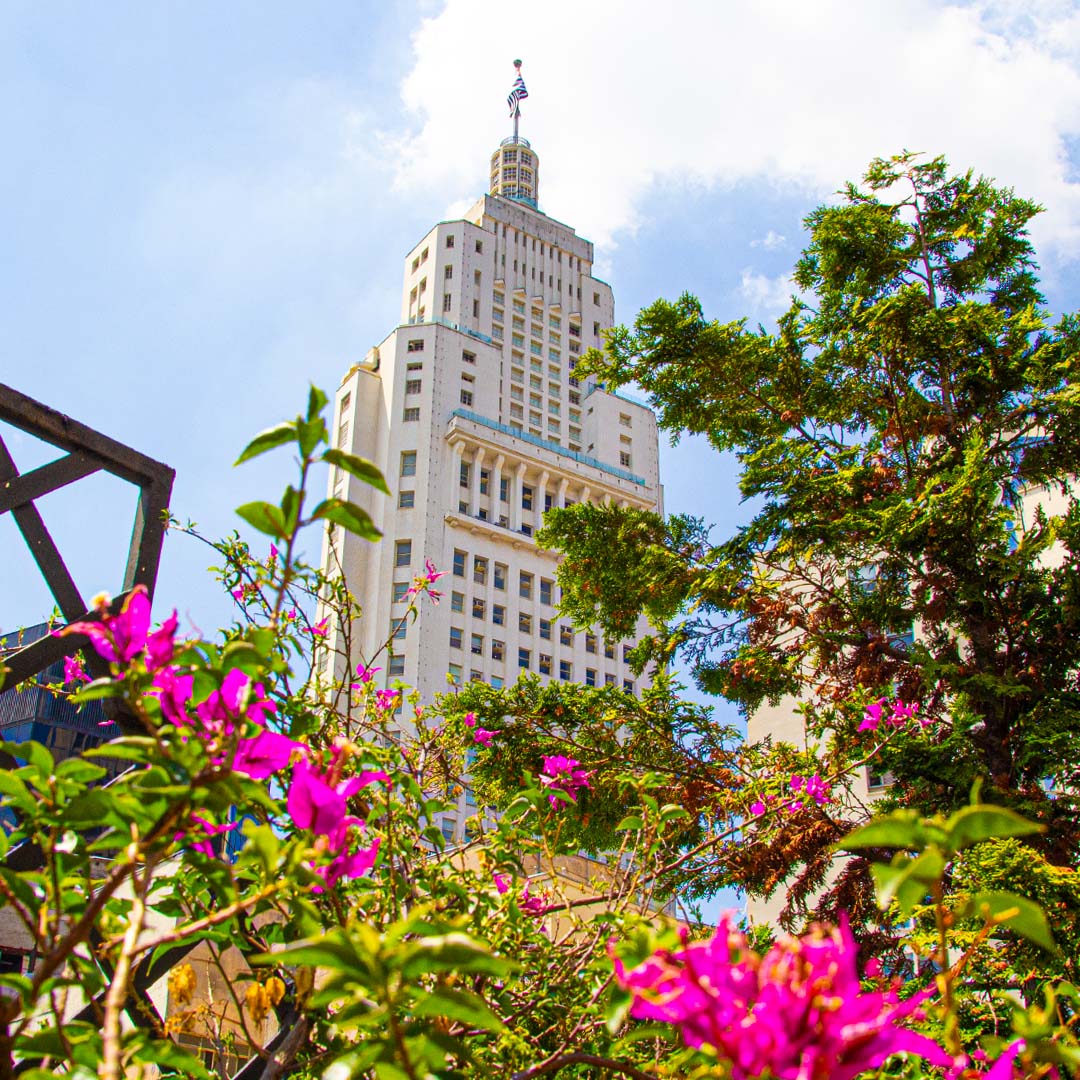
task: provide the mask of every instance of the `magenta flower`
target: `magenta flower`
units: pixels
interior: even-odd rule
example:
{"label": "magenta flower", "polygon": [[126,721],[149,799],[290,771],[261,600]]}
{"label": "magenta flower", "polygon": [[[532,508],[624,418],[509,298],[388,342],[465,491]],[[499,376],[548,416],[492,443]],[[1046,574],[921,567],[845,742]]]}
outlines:
{"label": "magenta flower", "polygon": [[[316,873],[323,877],[328,888],[336,885],[339,880],[364,876],[374,867],[381,841],[377,837],[367,848],[359,848],[351,854],[342,850],[327,866],[317,868]],[[352,819],[352,823],[363,825],[358,819]]]}
{"label": "magenta flower", "polygon": [[498,895],[504,895],[510,890],[510,880],[504,875],[497,873],[493,873],[493,879]]}
{"label": "magenta flower", "polygon": [[376,691],[375,698],[376,709],[383,712],[389,712],[396,708],[398,702],[399,694],[398,690],[388,689],[385,689]]}
{"label": "magenta flower", "polygon": [[232,770],[246,775],[250,778],[258,780],[267,778],[287,765],[293,752],[305,750],[304,744],[295,741],[284,735],[266,730],[262,730],[254,737],[240,741],[232,765]]}
{"label": "magenta flower", "polygon": [[476,726],[477,722],[476,715],[472,712],[467,712],[464,717],[464,722],[465,726],[471,728]]}
{"label": "magenta flower", "polygon": [[549,789],[548,799],[551,806],[556,807],[561,801],[559,794],[565,795],[571,802],[576,802],[578,789],[591,789],[589,782],[590,772],[577,768],[580,763],[576,760],[562,755],[544,756],[543,769],[539,777],[542,785]]}
{"label": "magenta flower", "polygon": [[271,541],[269,548],[269,562],[272,563],[278,558],[279,552],[275,544]]}
{"label": "magenta flower", "polygon": [[81,659],[77,657],[64,657],[64,666],[63,681],[65,685],[74,682],[89,682],[90,679],[85,670]]}
{"label": "magenta flower", "polygon": [[139,585],[134,588],[125,601],[121,610],[115,617],[104,613],[101,621],[73,623],[56,633],[60,635],[80,633],[89,638],[94,648],[103,659],[125,666],[146,649],[148,653],[146,661],[148,670],[155,671],[171,661],[174,650],[173,638],[178,624],[175,610],[162,627],[148,638],[150,622],[150,604],[145,586]]}
{"label": "magenta flower", "polygon": [[371,682],[374,674],[383,669],[381,667],[369,668],[361,663],[355,670],[360,682],[352,684],[351,689],[360,689],[365,685]]}
{"label": "magenta flower", "polygon": [[314,637],[326,637],[328,633],[328,618],[324,618],[309,628],[309,633]]}
{"label": "magenta flower", "polygon": [[276,705],[266,698],[263,684],[252,684],[250,678],[239,669],[235,668],[227,672],[220,689],[214,691],[195,709],[207,735],[230,736],[236,729],[238,720],[243,716],[263,726],[267,715],[276,712]]}
{"label": "magenta flower", "polygon": [[242,586],[231,590],[231,595],[239,602],[243,602],[246,594],[246,588]]}
{"label": "magenta flower", "polygon": [[147,693],[158,698],[164,716],[167,721],[177,726],[186,725],[189,721],[187,706],[193,692],[193,675],[178,675],[174,667],[166,667],[156,672],[152,688]]}
{"label": "magenta flower", "polygon": [[[797,774],[792,776],[790,783],[791,790],[795,793],[804,792],[806,796],[813,799],[819,807],[830,801],[830,789],[816,772],[811,777],[805,778]],[[800,807],[804,804],[800,800],[792,805]]]}
{"label": "magenta flower", "polygon": [[485,747],[490,747],[492,739],[496,732],[481,728],[477,728],[474,733],[474,742]]}
{"label": "magenta flower", "polygon": [[749,812],[755,816],[760,816],[764,814],[766,810],[766,804],[759,799],[752,804]]}
{"label": "magenta flower", "polygon": [[212,844],[212,838],[216,836],[226,834],[238,828],[238,822],[215,825],[199,815],[191,814],[190,819],[194,827],[186,832],[178,832],[173,838],[178,842],[187,842],[187,846],[209,858],[213,858],[215,854]]}
{"label": "magenta flower", "polygon": [[518,906],[522,912],[534,917],[540,917],[546,914],[548,910],[547,898],[542,895],[530,895],[530,882],[527,880],[518,902]]}
{"label": "magenta flower", "polygon": [[292,782],[287,799],[287,811],[297,827],[311,830],[319,835],[332,836],[346,817],[347,799],[365,787],[377,781],[389,782],[389,776],[381,770],[367,771],[343,781],[335,779],[340,763],[340,752],[336,751],[329,770],[323,772],[307,759],[300,759],[293,765]]}
{"label": "magenta flower", "polygon": [[448,572],[438,572],[430,559],[425,559],[425,572],[415,577],[412,584],[406,592],[406,596],[413,596],[425,591],[436,605],[443,594],[429,588],[432,584]]}
{"label": "magenta flower", "polygon": [[912,1053],[940,1066],[952,1065],[952,1058],[935,1042],[900,1025],[920,1008],[924,994],[900,1003],[895,990],[862,992],[856,962],[857,946],[845,922],[838,928],[815,927],[803,938],[783,937],[762,957],[749,948],[746,937],[724,917],[711,940],[687,944],[675,952],[660,951],[630,972],[614,957],[616,979],[634,995],[631,1016],[676,1024],[689,1047],[711,1047],[731,1064],[731,1080],[748,1080],[766,1073],[780,1080],[850,1080],[863,1071],[878,1068],[894,1053]]}
{"label": "magenta flower", "polygon": [[1006,1048],[991,1068],[985,1075],[983,1080],[1013,1080],[1015,1072],[1014,1067],[1015,1059],[1025,1048],[1026,1044],[1024,1039],[1017,1039]]}
{"label": "magenta flower", "polygon": [[864,717],[858,729],[860,731],[867,730],[876,732],[882,720],[882,715],[886,702],[886,698],[881,698],[876,702],[867,707],[864,713]]}

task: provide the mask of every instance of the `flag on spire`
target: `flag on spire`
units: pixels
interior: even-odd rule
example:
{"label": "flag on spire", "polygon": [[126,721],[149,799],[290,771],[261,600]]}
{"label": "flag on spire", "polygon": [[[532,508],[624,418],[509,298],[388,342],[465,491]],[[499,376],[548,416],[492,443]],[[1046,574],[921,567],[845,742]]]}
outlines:
{"label": "flag on spire", "polygon": [[517,60],[514,65],[517,70],[517,75],[507,99],[511,117],[515,117],[519,113],[520,101],[528,97],[528,93],[520,71],[521,65],[521,61]]}

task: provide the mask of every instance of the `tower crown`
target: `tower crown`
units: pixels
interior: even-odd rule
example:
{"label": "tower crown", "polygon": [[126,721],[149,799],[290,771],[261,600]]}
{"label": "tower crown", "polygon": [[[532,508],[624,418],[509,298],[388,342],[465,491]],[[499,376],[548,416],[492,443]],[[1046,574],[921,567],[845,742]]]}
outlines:
{"label": "tower crown", "polygon": [[491,158],[490,193],[521,202],[535,209],[538,205],[539,158],[527,139],[514,135],[503,140]]}

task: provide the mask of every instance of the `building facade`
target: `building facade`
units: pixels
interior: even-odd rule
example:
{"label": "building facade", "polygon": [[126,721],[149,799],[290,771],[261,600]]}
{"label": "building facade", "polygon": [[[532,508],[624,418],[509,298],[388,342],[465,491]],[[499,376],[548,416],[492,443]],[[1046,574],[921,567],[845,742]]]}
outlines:
{"label": "building facade", "polygon": [[[329,644],[355,664],[369,661],[394,633],[393,655],[378,659],[387,686],[398,680],[418,689],[426,702],[447,689],[447,679],[507,685],[526,671],[543,678],[640,689],[625,659],[633,641],[606,642],[590,631],[577,631],[558,615],[557,556],[537,548],[534,538],[546,510],[579,502],[602,502],[663,512],[657,425],[650,408],[573,374],[580,358],[613,323],[614,305],[611,287],[593,275],[593,245],[537,208],[539,161],[525,138],[505,139],[492,158],[490,190],[460,219],[436,224],[406,256],[399,326],[347,372],[337,391],[334,410],[336,446],[376,462],[393,491],[389,498],[333,468],[329,492],[365,507],[385,537],[375,545],[338,530],[324,542],[323,566],[342,572],[362,611],[345,651],[332,635]],[[448,574],[438,583],[446,598],[437,606],[424,604],[416,622],[403,622],[408,587],[428,559]]]}

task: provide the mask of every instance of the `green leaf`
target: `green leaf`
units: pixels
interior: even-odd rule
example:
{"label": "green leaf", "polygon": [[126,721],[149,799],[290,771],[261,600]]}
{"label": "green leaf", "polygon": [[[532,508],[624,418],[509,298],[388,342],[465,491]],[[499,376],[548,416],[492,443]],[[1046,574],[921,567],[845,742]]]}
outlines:
{"label": "green leaf", "polygon": [[310,421],[318,417],[328,402],[327,396],[322,389],[311,384],[309,388],[309,394],[307,410],[307,419]]}
{"label": "green leaf", "polygon": [[90,783],[103,777],[108,773],[106,769],[80,758],[72,758],[61,761],[56,768],[56,775],[61,778],[79,783]]}
{"label": "green leaf", "polygon": [[956,913],[961,917],[976,917],[991,920],[997,924],[1008,928],[1049,952],[1056,953],[1057,949],[1045,914],[1040,905],[1015,893],[1002,890],[981,892],[972,895]]}
{"label": "green leaf", "polygon": [[629,831],[642,829],[644,826],[644,821],[640,816],[634,815],[628,815],[622,819],[616,827],[616,831]]}
{"label": "green leaf", "polygon": [[283,540],[287,535],[287,531],[284,517],[279,507],[264,501],[255,501],[242,505],[236,509],[236,513],[245,521],[261,532]]}
{"label": "green leaf", "polygon": [[363,969],[364,964],[348,934],[341,929],[331,931],[316,939],[301,941],[272,952],[253,957],[250,962],[255,966],[302,965],[326,968],[337,971],[355,971]]}
{"label": "green leaf", "polygon": [[375,526],[367,512],[350,502],[335,498],[329,498],[320,503],[312,514],[312,520],[322,519],[341,525],[350,532],[370,541],[376,541],[383,535]]}
{"label": "green leaf", "polygon": [[298,421],[297,430],[301,452],[305,460],[309,459],[316,448],[320,443],[329,440],[325,424],[320,416],[308,421]]}
{"label": "green leaf", "polygon": [[235,462],[234,467],[279,446],[284,445],[296,439],[296,426],[295,422],[290,421],[281,423],[258,434],[247,446]]}
{"label": "green leaf", "polygon": [[354,477],[388,495],[390,491],[382,473],[371,461],[338,449],[329,449],[323,454],[322,459],[331,465],[342,469]]}
{"label": "green leaf", "polygon": [[479,973],[501,976],[513,971],[516,965],[508,960],[494,955],[482,944],[462,933],[455,932],[446,935],[426,937],[417,940],[403,957],[400,964],[401,971],[407,977],[413,977],[425,973],[437,971],[449,971]]}
{"label": "green leaf", "polygon": [[965,807],[953,814],[946,823],[945,827],[951,849],[955,851],[992,838],[1018,837],[1044,832],[1046,827],[1030,821],[1008,808],[984,804]]}
{"label": "green leaf", "polygon": [[939,848],[932,847],[914,858],[904,853],[898,853],[890,864],[874,863],[871,868],[878,905],[884,912],[896,900],[900,908],[902,916],[906,918],[915,906],[924,901],[931,885],[941,877],[945,868],[945,859]]}
{"label": "green leaf", "polygon": [[835,845],[838,849],[853,851],[872,847],[899,848],[918,851],[925,842],[925,830],[915,810],[897,810],[889,816],[875,819],[848,835]]}
{"label": "green leaf", "polygon": [[416,1016],[431,1017],[444,1017],[491,1031],[500,1031],[505,1028],[501,1019],[481,997],[468,991],[454,989],[449,987],[438,987],[419,1000],[413,1010]]}
{"label": "green leaf", "polygon": [[109,676],[105,676],[82,686],[73,696],[73,704],[80,705],[87,702],[106,698],[123,696],[123,686]]}
{"label": "green leaf", "polygon": [[280,503],[280,507],[287,532],[292,532],[296,527],[299,516],[300,504],[300,494],[290,483],[285,490]]}

